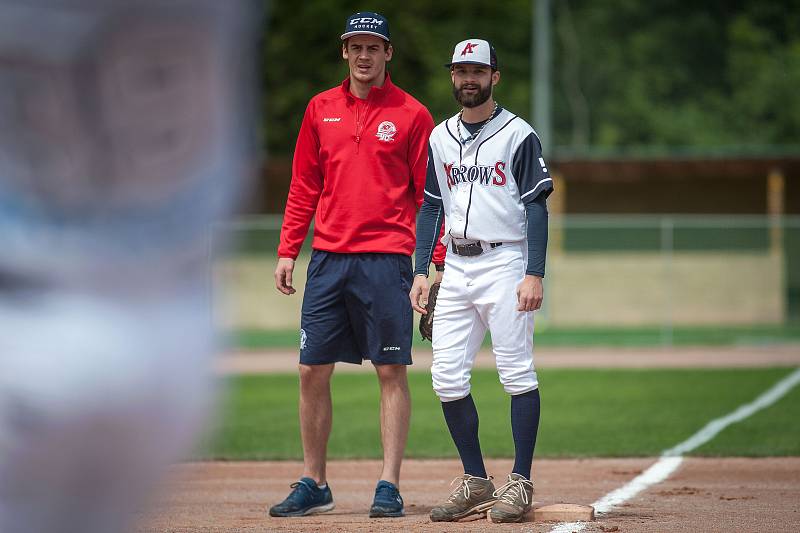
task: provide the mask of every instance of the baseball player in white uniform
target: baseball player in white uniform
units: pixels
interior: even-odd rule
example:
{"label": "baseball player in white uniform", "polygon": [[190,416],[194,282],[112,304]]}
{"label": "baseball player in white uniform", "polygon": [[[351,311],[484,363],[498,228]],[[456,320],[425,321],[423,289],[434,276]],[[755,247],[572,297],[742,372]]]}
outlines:
{"label": "baseball player in white uniform", "polygon": [[[431,134],[425,196],[417,221],[416,270],[410,296],[414,309],[424,314],[428,290],[427,273],[437,234],[444,218],[445,230],[442,242],[447,248],[444,275],[438,295],[433,323],[433,386],[442,403],[445,418],[465,469],[459,485],[444,504],[431,509],[432,521],[451,521],[486,511],[493,522],[519,521],[531,509],[533,490],[530,473],[539,419],[538,381],[533,359],[534,312],[541,307],[547,232],[547,198],[554,188],[543,159],[539,137],[528,123],[502,107],[493,99],[493,88],[501,81],[495,51],[488,41],[477,39],[466,39],[455,46],[450,68],[454,96],[463,109],[436,127]],[[485,470],[478,437],[478,415],[470,393],[470,371],[487,330],[491,333],[493,351],[500,380],[511,399],[511,423],[515,446],[515,464],[504,485],[496,490]]]}

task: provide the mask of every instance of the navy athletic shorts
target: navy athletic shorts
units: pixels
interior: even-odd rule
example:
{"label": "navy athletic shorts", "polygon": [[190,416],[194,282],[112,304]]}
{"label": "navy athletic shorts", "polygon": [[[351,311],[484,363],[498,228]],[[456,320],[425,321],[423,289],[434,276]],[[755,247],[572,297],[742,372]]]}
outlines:
{"label": "navy athletic shorts", "polygon": [[309,266],[302,307],[300,341],[300,363],[309,365],[342,362],[359,364],[367,358],[375,364],[411,364],[412,310],[408,294],[412,283],[412,266],[410,257],[400,254],[368,253],[345,254],[313,250]]}

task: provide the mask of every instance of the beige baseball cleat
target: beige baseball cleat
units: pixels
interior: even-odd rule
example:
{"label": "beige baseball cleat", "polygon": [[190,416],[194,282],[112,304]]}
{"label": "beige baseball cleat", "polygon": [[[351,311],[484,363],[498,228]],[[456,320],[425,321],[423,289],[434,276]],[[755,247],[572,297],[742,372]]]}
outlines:
{"label": "beige baseball cleat", "polygon": [[511,473],[508,477],[508,482],[495,491],[492,495],[498,499],[488,512],[488,520],[493,523],[516,522],[520,521],[531,508],[533,503],[533,499],[534,487],[532,482],[519,474]]}
{"label": "beige baseball cleat", "polygon": [[463,476],[455,478],[451,484],[460,481],[459,485],[450,495],[447,501],[440,506],[433,508],[430,513],[430,519],[434,522],[452,522],[476,514],[482,513],[490,509],[495,503],[496,499],[494,495],[495,489],[490,477],[486,479],[465,474]]}

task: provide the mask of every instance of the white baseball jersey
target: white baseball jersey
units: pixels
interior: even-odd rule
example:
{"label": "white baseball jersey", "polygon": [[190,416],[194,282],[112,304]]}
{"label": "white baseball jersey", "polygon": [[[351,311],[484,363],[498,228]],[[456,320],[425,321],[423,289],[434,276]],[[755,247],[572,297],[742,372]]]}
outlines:
{"label": "white baseball jersey", "polygon": [[[523,241],[526,237],[526,221],[524,204],[543,194],[547,197],[554,187],[541,154],[541,145],[537,135],[531,126],[513,113],[503,109],[482,129],[477,137],[465,145],[459,138],[458,114],[435,127],[430,138],[430,157],[425,192],[426,201],[443,205],[446,219],[445,237],[441,240],[446,246],[452,237],[493,242]],[[462,135],[467,133],[461,125]]]}

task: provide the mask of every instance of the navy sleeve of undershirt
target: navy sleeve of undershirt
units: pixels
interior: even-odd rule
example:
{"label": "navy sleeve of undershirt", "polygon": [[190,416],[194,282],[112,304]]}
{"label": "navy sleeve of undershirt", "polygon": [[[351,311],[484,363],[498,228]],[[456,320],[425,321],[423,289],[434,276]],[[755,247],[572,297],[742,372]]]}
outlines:
{"label": "navy sleeve of undershirt", "polygon": [[427,277],[429,267],[441,226],[444,215],[444,209],[442,203],[436,204],[431,202],[427,196],[426,196],[418,213],[416,228],[416,234],[417,238],[416,242],[415,265],[414,275],[421,274]]}
{"label": "navy sleeve of undershirt", "polygon": [[546,252],[548,233],[548,214],[545,195],[539,193],[534,200],[525,204],[526,211],[527,229],[528,263],[527,263],[526,274],[544,277],[545,271]]}
{"label": "navy sleeve of undershirt", "polygon": [[535,133],[531,132],[516,150],[513,159],[512,170],[516,180],[522,202],[527,204],[540,196],[547,198],[553,189],[553,183],[541,153],[541,144]]}

